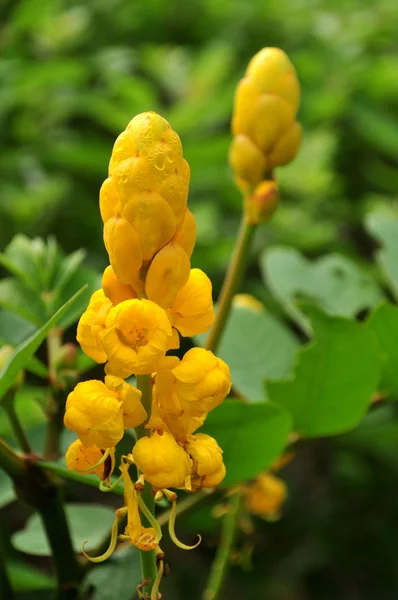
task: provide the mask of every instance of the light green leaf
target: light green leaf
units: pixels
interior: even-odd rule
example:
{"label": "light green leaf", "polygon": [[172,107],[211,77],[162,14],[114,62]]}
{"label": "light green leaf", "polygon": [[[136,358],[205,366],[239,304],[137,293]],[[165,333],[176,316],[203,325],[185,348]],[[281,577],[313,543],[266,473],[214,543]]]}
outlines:
{"label": "light green leaf", "polygon": [[370,234],[374,236],[381,244],[382,248],[377,253],[377,258],[386,276],[388,282],[396,298],[398,298],[398,215],[390,211],[379,212],[370,213],[365,220],[366,227]]}
{"label": "light green leaf", "polygon": [[79,249],[66,257],[62,260],[56,280],[53,287],[55,293],[60,293],[70,281],[75,274],[79,267],[83,261],[86,255],[85,250]]}
{"label": "light green leaf", "polygon": [[87,287],[83,287],[58,310],[45,325],[35,332],[30,337],[17,347],[14,353],[0,372],[0,399],[3,397],[11,386],[15,378],[18,374],[27,364],[30,359],[34,354],[46,337],[50,329],[56,326],[68,310],[79,300]]}
{"label": "light green leaf", "polygon": [[28,288],[18,280],[11,278],[5,278],[0,283],[0,307],[1,307],[36,325],[42,325],[46,320],[46,311],[45,306],[39,295]]}
{"label": "light green leaf", "polygon": [[38,359],[37,357],[33,356],[28,362],[26,365],[26,370],[42,378],[47,378],[49,374],[47,366]]}
{"label": "light green leaf", "polygon": [[291,318],[299,324],[306,332],[310,332],[308,320],[302,312],[296,307],[296,302],[304,299],[309,300],[318,308],[330,315],[350,317],[354,317],[362,310],[376,306],[383,298],[382,293],[374,280],[356,264],[347,258],[336,254],[332,254],[322,257],[316,261],[309,261],[295,249],[286,247],[271,247],[262,255],[261,264],[264,279],[273,293],[280,301]]}
{"label": "light green leaf", "polygon": [[45,247],[43,242],[38,238],[32,240],[22,234],[16,234],[0,256],[0,263],[32,290],[38,292],[40,291],[40,281],[43,268],[42,261]]}
{"label": "light green leaf", "polygon": [[266,312],[256,312],[248,308],[235,306],[231,311],[228,322],[217,353],[229,366],[234,387],[240,392],[251,402],[256,402],[264,400],[264,380],[277,379],[287,376],[291,371],[298,346],[295,336],[274,317]]}
{"label": "light green leaf", "polygon": [[54,308],[61,307],[68,298],[83,286],[86,288],[79,297],[78,301],[71,305],[59,321],[59,326],[66,329],[76,322],[87,307],[91,296],[94,292],[101,287],[101,275],[95,271],[87,267],[80,267],[73,275],[69,281],[61,291],[61,293],[56,295],[56,300]]}
{"label": "light green leaf", "polygon": [[391,396],[395,399],[398,399],[398,307],[390,304],[386,304],[379,307],[375,312],[371,314],[368,322],[368,326],[376,335],[380,345],[381,351],[382,371],[380,388],[379,391],[384,395]]}
{"label": "light green leaf", "polygon": [[117,552],[102,566],[96,568],[88,574],[83,583],[83,590],[86,594],[92,586],[95,592],[95,600],[129,600],[135,596],[136,587],[141,581],[141,567],[139,551],[135,548],[130,548],[122,552]]}
{"label": "light green leaf", "polygon": [[223,457],[227,471],[225,480],[220,484],[224,487],[229,487],[250,479],[267,469],[282,452],[287,443],[292,424],[290,415],[282,407],[269,403],[261,403],[249,405],[239,401],[229,400],[210,412],[200,432],[208,434],[215,438],[223,451]]}
{"label": "light green leaf", "polygon": [[0,338],[1,342],[16,346],[28,337],[35,330],[35,326],[31,323],[15,314],[0,308]]}
{"label": "light green leaf", "polygon": [[[46,423],[47,419],[40,405],[41,404],[45,406],[47,403],[47,389],[43,387],[36,387],[24,385],[23,387],[17,389],[15,395],[15,410],[25,430],[29,430],[38,425]],[[0,436],[7,437],[12,435],[12,429],[9,420],[5,411],[0,408]]]}
{"label": "light green leaf", "polygon": [[13,483],[12,483],[11,479],[7,476],[3,470],[0,470],[0,508],[15,500],[16,496]]}
{"label": "light green leaf", "polygon": [[315,341],[300,351],[294,376],[289,380],[267,383],[268,393],[272,401],[285,407],[293,416],[293,427],[299,434],[309,437],[332,435],[346,431],[356,426],[366,412],[373,394],[377,391],[380,375],[380,352],[375,334],[363,324],[339,318],[331,318],[314,311],[312,322],[315,334]]}
{"label": "light green leaf", "polygon": [[[96,547],[110,531],[114,518],[114,513],[111,508],[92,504],[81,504],[75,503],[65,505],[66,516],[69,524],[73,547],[76,552],[81,552],[83,543],[87,540],[85,548],[88,552]],[[41,555],[46,556],[51,555],[51,550],[39,514],[35,513],[32,517],[29,518],[24,529],[16,533],[12,537],[12,542],[15,548],[28,554]]]}

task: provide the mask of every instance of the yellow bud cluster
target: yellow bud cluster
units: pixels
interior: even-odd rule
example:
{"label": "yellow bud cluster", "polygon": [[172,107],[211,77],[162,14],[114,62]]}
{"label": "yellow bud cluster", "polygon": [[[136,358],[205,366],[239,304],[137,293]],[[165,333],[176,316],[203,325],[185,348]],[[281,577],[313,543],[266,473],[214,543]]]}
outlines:
{"label": "yellow bud cluster", "polygon": [[[77,338],[84,352],[98,362],[105,363],[105,383],[96,380],[79,383],[68,396],[64,421],[67,428],[75,431],[79,438],[67,451],[68,468],[97,474],[103,480],[108,481],[115,447],[124,435],[124,430],[144,425],[148,435],[142,437],[142,427],[132,453],[123,459],[120,468],[125,487],[125,507],[116,512],[116,520],[128,512],[128,522],[125,535],[140,550],[151,550],[157,547],[160,535],[155,521],[150,529],[141,526],[140,509],[148,517],[140,497],[140,483],[133,484],[128,473],[129,464],[135,463],[143,479],[151,484],[155,490],[171,495],[167,488],[182,488],[193,491],[201,487],[214,487],[226,476],[221,449],[213,438],[203,434],[193,434],[204,422],[209,411],[218,406],[229,393],[231,386],[229,367],[209,351],[199,348],[190,349],[182,359],[167,354],[169,350],[180,348],[180,336],[194,336],[207,331],[214,322],[211,281],[200,269],[191,269],[190,260],[196,237],[195,219],[187,207],[189,168],[183,157],[181,142],[168,123],[156,113],[148,112],[135,117],[115,142],[109,166],[109,174],[100,191],[100,209],[104,225],[104,241],[110,263],[103,273],[102,288],[94,293],[78,325]],[[140,390],[124,380],[132,375],[142,377],[153,386],[151,416],[147,414],[148,397],[144,408]]]}
{"label": "yellow bud cluster", "polygon": [[253,57],[248,66],[245,76],[237,87],[232,125],[234,137],[230,151],[230,160],[238,185],[246,192],[254,189],[274,167],[286,165],[293,159],[298,151],[301,139],[301,128],[296,119],[299,102],[300,90],[294,67],[284,52],[277,48],[264,48]]}

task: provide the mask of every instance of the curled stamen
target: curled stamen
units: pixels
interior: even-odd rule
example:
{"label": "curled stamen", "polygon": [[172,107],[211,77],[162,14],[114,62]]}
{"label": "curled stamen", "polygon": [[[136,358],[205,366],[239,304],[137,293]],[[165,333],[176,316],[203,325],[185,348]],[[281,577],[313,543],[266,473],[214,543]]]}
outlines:
{"label": "curled stamen", "polygon": [[159,524],[153,514],[149,510],[143,500],[140,493],[134,492],[137,499],[139,507],[142,512],[148,521],[155,531],[156,535],[156,541],[158,544],[162,537],[162,533],[161,528]]}
{"label": "curled stamen", "polygon": [[112,526],[111,539],[109,547],[107,551],[103,554],[97,557],[91,557],[85,552],[84,547],[87,542],[86,540],[82,546],[82,552],[86,559],[94,563],[98,563],[102,562],[106,560],[111,556],[114,551],[116,547],[118,535],[118,523],[119,519],[116,517]]}
{"label": "curled stamen", "polygon": [[105,481],[101,481],[99,484],[99,487],[100,491],[104,492],[108,492],[113,490],[121,481],[123,477],[122,474],[116,481],[109,486],[107,485]]}
{"label": "curled stamen", "polygon": [[76,472],[81,473],[89,473],[94,470],[105,462],[109,455],[111,450],[111,448],[107,448],[104,453],[100,460],[98,462],[86,469],[81,470],[79,469],[74,469]]}
{"label": "curled stamen", "polygon": [[169,534],[171,539],[175,545],[184,550],[191,550],[196,548],[201,542],[201,537],[198,533],[198,541],[195,545],[191,546],[186,545],[179,541],[175,533],[175,523],[177,510],[177,506],[176,499],[173,499],[171,513],[169,521]]}
{"label": "curled stamen", "polygon": [[159,588],[160,584],[163,574],[164,568],[164,564],[163,560],[160,560],[159,563],[158,572],[155,580],[153,586],[151,594],[151,600],[160,600],[162,597],[162,595],[158,593]]}

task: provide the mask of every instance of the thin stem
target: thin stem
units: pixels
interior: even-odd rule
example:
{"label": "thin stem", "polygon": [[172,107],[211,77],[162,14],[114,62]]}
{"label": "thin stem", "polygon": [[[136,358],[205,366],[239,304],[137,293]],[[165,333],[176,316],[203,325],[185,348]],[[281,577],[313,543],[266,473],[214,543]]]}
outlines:
{"label": "thin stem", "polygon": [[[97,476],[79,474],[74,471],[70,471],[63,466],[56,463],[51,462],[47,461],[39,461],[37,464],[45,470],[50,471],[59,476],[65,479],[73,480],[73,481],[99,489],[99,482]],[[123,486],[118,485],[113,488],[108,492],[123,496],[124,492]]]}
{"label": "thin stem", "polygon": [[220,544],[217,550],[215,558],[212,565],[211,570],[206,589],[203,594],[203,600],[218,600],[229,568],[231,552],[236,534],[236,525],[240,507],[240,493],[235,493],[230,497],[228,505],[228,511],[222,520],[222,524]]}
{"label": "thin stem", "polygon": [[230,310],[233,297],[237,291],[247,259],[254,233],[256,229],[256,225],[249,224],[244,215],[243,215],[238,235],[233,253],[224,281],[218,302],[218,309],[215,323],[210,331],[206,344],[206,348],[213,351],[216,351],[227,320]]}
{"label": "thin stem", "polygon": [[57,382],[57,378],[56,359],[62,344],[62,333],[60,329],[54,328],[49,331],[47,338],[47,354],[49,373],[50,381],[54,386]]}
{"label": "thin stem", "polygon": [[[209,497],[213,491],[205,490],[204,489],[189,495],[182,500],[177,502],[176,514],[177,516],[187,511],[205,498]],[[167,524],[171,516],[171,509],[167,509],[157,519],[160,526]]]}
{"label": "thin stem", "polygon": [[51,398],[48,415],[49,419],[47,427],[44,455],[45,459],[57,459],[60,455],[60,444],[63,427],[63,421],[66,398],[66,392],[58,379],[57,366],[57,357],[62,344],[62,330],[55,328],[49,331],[47,338],[47,350],[50,388]]}
{"label": "thin stem", "polygon": [[[144,592],[151,594],[152,588],[156,579],[157,575],[156,555],[155,551],[141,551],[141,560],[142,576],[143,580],[148,580],[150,583],[143,588]],[[141,401],[147,413],[149,419],[151,414],[152,402],[152,382],[151,375],[137,375],[137,387],[142,393]],[[155,516],[155,501],[151,485],[146,482],[144,489],[141,494],[142,499],[150,512]],[[150,430],[146,429],[143,424],[135,428],[137,441],[142,438],[150,435]],[[147,520],[143,514],[142,516],[143,526],[151,527],[151,525]]]}
{"label": "thin stem", "polygon": [[14,390],[10,390],[4,399],[3,404],[4,409],[6,412],[12,428],[15,438],[19,445],[22,450],[27,454],[33,453],[31,447],[20,421],[15,409],[15,395]]}
{"label": "thin stem", "polygon": [[14,600],[16,597],[12,588],[6,565],[6,554],[2,546],[2,543],[0,543],[0,597],[8,600]]}

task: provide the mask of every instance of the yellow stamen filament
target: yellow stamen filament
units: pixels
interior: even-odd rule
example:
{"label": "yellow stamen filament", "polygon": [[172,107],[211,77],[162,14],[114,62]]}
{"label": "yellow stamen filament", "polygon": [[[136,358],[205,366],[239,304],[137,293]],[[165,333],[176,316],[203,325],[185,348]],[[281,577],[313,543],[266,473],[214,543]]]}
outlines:
{"label": "yellow stamen filament", "polygon": [[104,492],[108,492],[113,490],[121,481],[123,477],[122,475],[115,481],[109,486],[103,481],[100,482],[99,487],[100,491]]}
{"label": "yellow stamen filament", "polygon": [[82,552],[86,559],[94,563],[98,563],[102,562],[106,560],[111,556],[114,551],[116,547],[118,536],[118,524],[119,520],[116,516],[112,528],[110,544],[108,550],[104,554],[97,557],[91,557],[85,552],[84,547],[87,542],[86,540],[82,546]]}
{"label": "yellow stamen filament", "polygon": [[163,576],[164,568],[164,564],[163,560],[159,560],[159,566],[157,575],[155,580],[154,583],[151,594],[151,600],[158,600],[162,597],[158,592],[161,580]]}
{"label": "yellow stamen filament", "polygon": [[139,507],[142,512],[148,521],[155,531],[156,535],[156,541],[158,544],[162,537],[162,533],[161,528],[159,524],[153,514],[149,510],[145,504],[140,494],[135,491],[135,495],[137,499]]}
{"label": "yellow stamen filament", "polygon": [[177,507],[176,498],[172,502],[172,506],[171,513],[169,521],[169,534],[171,539],[175,545],[184,550],[191,550],[196,548],[201,542],[201,537],[198,533],[198,542],[192,546],[188,546],[179,541],[175,533],[175,523],[177,511]]}
{"label": "yellow stamen filament", "polygon": [[111,448],[107,448],[104,453],[102,457],[98,462],[86,469],[82,470],[78,469],[74,469],[76,472],[81,473],[89,473],[93,471],[104,463],[108,457],[110,453]]}

